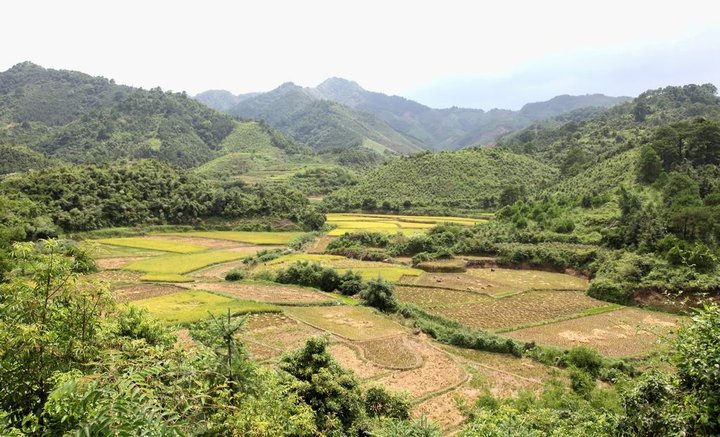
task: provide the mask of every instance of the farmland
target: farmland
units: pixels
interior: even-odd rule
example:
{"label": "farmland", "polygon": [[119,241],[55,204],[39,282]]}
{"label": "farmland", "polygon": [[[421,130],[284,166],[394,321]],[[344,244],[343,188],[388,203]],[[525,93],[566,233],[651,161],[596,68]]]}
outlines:
{"label": "farmland", "polygon": [[421,233],[441,223],[451,223],[469,226],[481,223],[485,223],[490,216],[478,219],[461,217],[419,216],[399,215],[359,214],[346,213],[328,214],[327,223],[336,226],[336,229],[330,231],[328,235],[333,236],[338,236],[347,233],[366,231],[371,232],[394,233],[398,232],[409,235],[417,233]]}
{"label": "farmland", "polygon": [[[568,384],[565,370],[525,358],[443,345],[414,330],[409,322],[358,304],[358,299],[305,287],[268,282],[265,278],[300,261],[318,263],[341,274],[350,269],[367,281],[379,277],[394,283],[399,302],[416,306],[432,316],[470,329],[487,331],[524,342],[562,348],[588,345],[608,357],[642,357],[655,350],[657,338],[677,327],[678,318],[620,306],[586,296],[587,280],[582,277],[553,272],[502,268],[466,268],[462,259],[433,262],[443,268],[452,265],[459,269],[457,273],[428,272],[395,262],[364,261],[324,253],[318,244],[309,244],[307,252],[288,253],[264,262],[246,264],[242,259],[263,249],[283,248],[297,233],[200,231],[98,240],[95,244],[99,265],[105,269],[95,276],[109,280],[116,299],[145,310],[170,326],[188,326],[214,315],[230,314],[248,315],[245,330],[239,335],[252,358],[272,366],[287,352],[301,347],[310,337],[325,336],[330,340],[328,350],[341,365],[355,372],[365,386],[379,385],[410,396],[414,417],[426,416],[450,431],[465,421],[465,408],[485,392],[501,398],[516,396],[524,390],[536,390],[553,379]],[[475,219],[401,216],[386,217],[370,214],[330,214],[333,219],[348,226],[376,226],[375,230],[400,229],[404,232],[426,231],[433,224],[451,219],[462,225],[471,225]],[[242,270],[248,278],[235,282],[223,281],[225,274],[234,269]]]}

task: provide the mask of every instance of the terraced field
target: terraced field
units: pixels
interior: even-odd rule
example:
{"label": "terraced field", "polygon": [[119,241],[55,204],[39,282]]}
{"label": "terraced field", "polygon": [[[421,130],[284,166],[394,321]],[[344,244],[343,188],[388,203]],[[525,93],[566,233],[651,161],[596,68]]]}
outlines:
{"label": "terraced field", "polygon": [[338,227],[332,231],[327,235],[334,236],[338,236],[347,233],[363,231],[390,233],[395,233],[400,232],[406,234],[422,233],[428,229],[442,223],[452,223],[469,226],[486,222],[491,216],[484,218],[448,217],[428,216],[388,215],[372,214],[361,214],[343,213],[339,214],[327,214],[327,223]]}

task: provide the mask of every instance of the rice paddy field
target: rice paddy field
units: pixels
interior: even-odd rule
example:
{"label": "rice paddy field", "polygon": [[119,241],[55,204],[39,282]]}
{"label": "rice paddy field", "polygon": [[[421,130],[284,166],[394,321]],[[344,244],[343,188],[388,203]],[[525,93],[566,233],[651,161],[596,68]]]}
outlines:
{"label": "rice paddy field", "polygon": [[337,227],[328,233],[329,236],[338,236],[347,233],[364,231],[388,233],[398,233],[409,234],[421,233],[441,223],[451,223],[470,226],[487,222],[491,215],[483,218],[449,217],[427,216],[391,215],[371,214],[336,213],[327,215],[327,223]]}
{"label": "rice paddy field", "polygon": [[[680,320],[674,316],[618,306],[586,296],[587,280],[576,276],[540,271],[493,268],[471,268],[453,273],[425,271],[400,264],[362,261],[321,253],[330,236],[308,246],[309,253],[293,253],[251,267],[241,259],[266,248],[283,248],[298,233],[236,232],[209,231],[96,240],[94,244],[101,271],[92,276],[107,281],[118,300],[146,310],[169,325],[179,326],[226,313],[247,315],[246,329],[240,336],[252,358],[271,366],[285,353],[300,347],[311,337],[326,336],[330,341],[329,351],[341,365],[354,371],[364,385],[381,385],[392,391],[409,393],[414,417],[424,416],[441,425],[445,432],[451,432],[465,420],[463,405],[469,405],[486,392],[502,398],[541,386],[553,378],[568,383],[566,371],[523,358],[441,345],[378,311],[358,304],[357,299],[303,287],[248,279],[236,282],[224,281],[224,274],[235,268],[243,269],[250,275],[276,271],[299,261],[316,262],[343,272],[352,268],[366,279],[381,277],[395,283],[399,301],[414,304],[429,313],[471,328],[491,331],[521,341],[562,348],[589,346],[610,357],[641,357],[653,352],[659,338],[671,334]],[[337,214],[329,217],[342,225],[337,229],[389,230],[393,232],[423,232],[435,223],[452,219],[463,225],[472,225],[479,219],[396,216]]]}

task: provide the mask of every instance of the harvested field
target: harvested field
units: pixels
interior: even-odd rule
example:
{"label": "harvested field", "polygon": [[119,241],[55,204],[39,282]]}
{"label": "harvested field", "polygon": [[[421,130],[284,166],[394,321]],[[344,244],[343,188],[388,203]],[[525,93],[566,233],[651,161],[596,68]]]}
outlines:
{"label": "harvested field", "polygon": [[552,378],[559,377],[564,373],[560,369],[542,364],[528,358],[520,358],[509,355],[456,347],[447,345],[440,345],[441,348],[454,355],[462,361],[478,367],[500,371],[516,376],[529,383],[541,384],[545,381]]}
{"label": "harvested field", "polygon": [[469,292],[436,288],[420,287],[398,286],[396,288],[397,297],[402,301],[415,304],[424,308],[429,309],[451,305],[458,305],[478,303],[490,304],[494,300],[485,295]]}
{"label": "harvested field", "polygon": [[361,348],[365,359],[380,366],[396,369],[410,369],[422,365],[422,357],[414,347],[416,343],[410,341],[406,335],[401,335],[395,337],[384,339],[357,342],[356,345]]}
{"label": "harvested field", "polygon": [[238,242],[260,245],[287,245],[290,240],[302,234],[299,232],[254,232],[232,231],[194,231],[183,233],[170,233],[165,235],[185,237],[197,237],[207,239],[214,239]]}
{"label": "harvested field", "polygon": [[195,253],[205,251],[208,247],[196,244],[191,244],[174,241],[159,239],[155,239],[151,237],[128,237],[126,238],[114,238],[95,240],[99,243],[107,245],[144,249],[166,252],[181,253],[185,254],[190,253]]}
{"label": "harvested field", "polygon": [[155,240],[166,241],[174,243],[205,246],[204,247],[212,249],[227,249],[231,248],[242,247],[244,243],[217,239],[203,238],[198,237],[182,236],[182,234],[167,235],[163,234],[154,234],[148,238]]}
{"label": "harvested field", "polygon": [[398,281],[405,276],[418,276],[424,273],[422,270],[396,265],[386,264],[384,267],[358,267],[350,269],[338,269],[338,273],[343,274],[348,270],[352,270],[360,274],[364,280],[368,280],[381,278],[393,283]]}
{"label": "harvested field", "polygon": [[202,291],[183,291],[175,293],[133,301],[131,305],[146,309],[157,318],[170,323],[186,323],[193,322],[208,318],[211,315],[224,315],[228,310],[233,314],[243,314],[257,312],[279,312],[278,308],[272,305],[255,302],[243,301]]}
{"label": "harvested field", "polygon": [[96,259],[111,258],[136,257],[150,257],[168,254],[166,252],[142,249],[129,247],[108,245],[96,243],[94,240],[89,240],[84,242],[84,247],[88,248]]}
{"label": "harvested field", "polygon": [[588,285],[588,280],[580,277],[559,273],[549,272],[534,270],[526,270],[495,268],[481,268],[479,269],[469,269],[467,273],[475,277],[486,280],[505,285],[514,290],[542,289],[557,290],[572,289],[585,290]]}
{"label": "harvested field", "polygon": [[142,273],[120,270],[105,270],[87,275],[84,277],[89,280],[97,280],[112,283],[128,283],[139,282]]}
{"label": "harvested field", "polygon": [[619,310],[546,325],[517,330],[504,334],[510,337],[523,341],[535,341],[540,344],[566,348],[577,346],[585,346],[590,347],[607,356],[614,357],[629,357],[646,355],[656,347],[656,343],[660,336],[667,335],[677,328],[680,317],[633,308],[624,308]]}
{"label": "harvested field", "polygon": [[389,371],[363,359],[358,355],[358,351],[353,347],[344,342],[335,342],[330,344],[329,351],[342,367],[353,371],[359,378],[364,379],[373,378]]}
{"label": "harvested field", "polygon": [[144,282],[157,282],[180,283],[185,283],[195,281],[191,278],[183,275],[174,274],[154,273],[149,273],[142,276],[140,280]]}
{"label": "harvested field", "polygon": [[112,290],[117,299],[121,301],[132,301],[145,299],[184,291],[184,289],[173,285],[147,284],[138,284],[136,285],[126,286],[115,288]]}
{"label": "harvested field", "polygon": [[125,267],[132,262],[142,260],[148,257],[116,257],[114,258],[102,258],[96,259],[96,264],[100,269],[105,270],[116,270],[121,269]]}
{"label": "harvested field", "polygon": [[287,314],[302,321],[321,329],[351,340],[368,340],[392,336],[404,333],[406,329],[367,307],[355,306],[324,306],[322,307],[288,307],[284,309]]}
{"label": "harvested field", "polygon": [[411,411],[412,417],[417,418],[424,416],[429,420],[436,424],[445,430],[458,426],[465,420],[465,416],[461,411],[459,407],[459,402],[463,402],[464,398],[458,391],[454,390],[429,399],[413,407]]}
{"label": "harvested field", "polygon": [[454,385],[462,383],[466,378],[466,372],[446,354],[418,338],[411,341],[414,349],[420,353],[423,359],[423,366],[416,369],[398,372],[377,381],[394,391],[407,391],[413,399],[417,399],[435,392],[447,389]]}
{"label": "harvested field", "polygon": [[531,291],[486,302],[440,307],[432,310],[434,313],[472,328],[491,330],[508,329],[522,325],[533,324],[565,317],[571,317],[593,309],[609,306],[607,302],[597,300],[588,296],[581,292],[543,290],[541,291]]}
{"label": "harvested field", "polygon": [[260,314],[249,316],[246,327],[247,331],[241,336],[276,350],[276,357],[284,352],[294,350],[303,346],[308,338],[324,335],[324,332],[288,317],[281,314]]}
{"label": "harvested field", "polygon": [[[469,273],[427,273],[421,276],[409,277],[403,277],[400,282],[402,284],[423,286],[426,287],[435,287],[454,290],[468,291],[486,294],[491,296],[503,294],[517,290],[509,285],[500,283],[475,276]],[[475,269],[470,270],[475,272]]]}
{"label": "harvested field", "polygon": [[317,239],[307,247],[307,252],[311,254],[321,254],[326,251],[329,244],[334,238],[330,236],[325,235]]}
{"label": "harvested field", "polygon": [[288,304],[291,303],[313,303],[332,302],[335,300],[323,294],[310,289],[297,286],[262,283],[246,282],[215,282],[213,283],[193,283],[188,286],[194,289],[210,291],[219,293],[239,299],[263,302],[280,303]]}

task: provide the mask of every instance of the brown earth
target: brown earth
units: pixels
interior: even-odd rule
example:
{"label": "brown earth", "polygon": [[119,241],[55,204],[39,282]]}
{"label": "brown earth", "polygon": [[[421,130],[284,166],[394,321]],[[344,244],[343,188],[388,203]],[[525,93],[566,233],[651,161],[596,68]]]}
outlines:
{"label": "brown earth", "polygon": [[262,302],[287,303],[308,303],[329,302],[334,300],[318,292],[303,288],[277,285],[244,283],[216,282],[214,283],[194,283],[181,286],[189,288],[216,292],[237,298]]}

